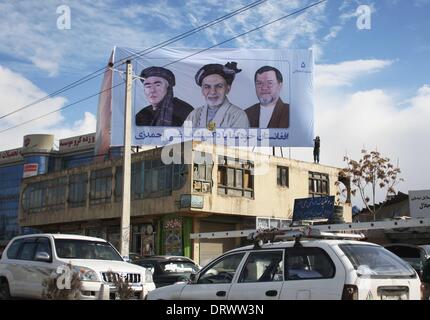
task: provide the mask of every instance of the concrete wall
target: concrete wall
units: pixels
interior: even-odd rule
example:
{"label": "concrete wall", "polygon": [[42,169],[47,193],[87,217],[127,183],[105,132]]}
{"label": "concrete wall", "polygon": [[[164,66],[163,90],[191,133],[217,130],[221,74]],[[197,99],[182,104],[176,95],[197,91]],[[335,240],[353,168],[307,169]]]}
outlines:
{"label": "concrete wall", "polygon": [[[281,218],[292,218],[294,206],[294,199],[309,197],[309,171],[328,174],[329,178],[329,191],[330,195],[336,195],[337,189],[335,183],[338,179],[340,169],[317,164],[277,157],[260,154],[250,151],[241,151],[204,145],[195,145],[194,150],[217,154],[214,158],[214,166],[212,175],[213,183],[212,194],[199,194],[204,196],[204,209],[192,209],[193,212],[198,211],[227,214],[235,215],[239,214],[255,216]],[[254,177],[254,199],[249,199],[242,197],[236,197],[218,194],[217,168],[218,164],[218,155],[223,155],[243,159],[247,159],[254,162],[256,175]],[[277,166],[284,166],[289,168],[289,187],[282,187],[277,185]],[[344,206],[344,218],[346,222],[352,222],[352,212],[350,203]]]}
{"label": "concrete wall", "polygon": [[[194,143],[194,151],[203,151],[217,155],[213,157],[215,162],[212,173],[213,185],[211,194],[194,193],[204,198],[204,209],[180,208],[179,202],[182,194],[192,194],[192,165],[188,165],[188,173],[185,184],[180,190],[174,191],[168,196],[131,201],[131,217],[137,217],[153,216],[174,213],[199,217],[217,214],[245,216],[284,218],[292,218],[295,198],[309,198],[309,171],[329,174],[329,195],[336,195],[337,188],[335,185],[340,169],[317,164],[258,154],[254,152],[232,149],[227,149],[221,146],[216,146]],[[88,197],[86,207],[69,208],[66,203],[65,210],[25,214],[20,206],[19,222],[21,226],[38,226],[74,222],[116,218],[121,217],[121,201],[116,202],[113,195],[109,203],[98,205],[89,205]],[[218,155],[224,155],[236,158],[247,159],[254,162],[254,199],[222,195],[218,195],[217,180]],[[61,176],[85,172],[89,175],[90,171],[110,167],[114,176],[114,167],[122,165],[120,160],[97,163],[79,168],[75,168],[53,174],[37,176],[24,180],[21,196],[27,184],[46,179],[51,179]],[[289,167],[289,187],[281,187],[277,185],[277,165]],[[161,149],[153,149],[133,155],[132,161],[161,158]],[[344,220],[350,222],[352,217],[350,204],[345,204],[344,209]],[[192,152],[190,148],[182,152],[188,155]],[[116,185],[113,180],[112,187]]]}

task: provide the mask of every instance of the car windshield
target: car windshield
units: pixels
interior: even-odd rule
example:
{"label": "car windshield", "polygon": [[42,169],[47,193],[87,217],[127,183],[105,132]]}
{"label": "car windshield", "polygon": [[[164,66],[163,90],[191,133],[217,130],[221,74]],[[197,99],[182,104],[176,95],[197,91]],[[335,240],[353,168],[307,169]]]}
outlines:
{"label": "car windshield", "polygon": [[55,246],[58,258],[75,259],[87,259],[106,260],[123,261],[122,257],[118,253],[110,244],[106,242],[90,241],[86,240],[66,239],[55,239]]}
{"label": "car windshield", "polygon": [[197,272],[199,269],[196,265],[191,262],[183,261],[170,261],[166,262],[160,263],[161,269],[162,267],[163,272],[174,273],[186,273]]}
{"label": "car windshield", "polygon": [[357,272],[357,275],[361,277],[380,278],[407,278],[415,276],[415,272],[411,266],[400,258],[384,248],[379,246],[355,244],[338,245],[351,262]]}

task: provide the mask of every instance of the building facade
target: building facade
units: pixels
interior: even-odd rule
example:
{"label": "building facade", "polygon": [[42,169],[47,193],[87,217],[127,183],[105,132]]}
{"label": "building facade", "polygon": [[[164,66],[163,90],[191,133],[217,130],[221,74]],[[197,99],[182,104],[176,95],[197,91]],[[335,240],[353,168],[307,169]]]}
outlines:
{"label": "building facade", "polygon": [[[295,199],[331,195],[336,195],[340,169],[311,163],[260,154],[250,151],[234,149],[194,142],[176,145],[170,150],[166,148],[157,148],[132,154],[131,209],[131,251],[141,254],[187,255],[203,265],[214,257],[241,244],[243,239],[190,240],[189,233],[223,231],[255,228],[259,225],[282,226],[292,219]],[[75,233],[103,237],[119,248],[122,192],[122,159],[112,159],[64,169],[24,179],[21,188],[19,207],[19,224],[24,227],[36,228],[46,232]],[[343,204],[343,220],[351,221],[351,204]]]}
{"label": "building facade", "polygon": [[54,135],[35,134],[24,136],[22,148],[0,151],[0,248],[5,246],[10,239],[19,234],[31,233],[37,231],[36,229],[20,226],[18,222],[19,199],[21,186],[23,179],[34,176],[43,175],[70,168],[76,167],[93,162],[94,154],[94,144],[95,134],[89,134],[61,140],[57,151],[54,147]]}

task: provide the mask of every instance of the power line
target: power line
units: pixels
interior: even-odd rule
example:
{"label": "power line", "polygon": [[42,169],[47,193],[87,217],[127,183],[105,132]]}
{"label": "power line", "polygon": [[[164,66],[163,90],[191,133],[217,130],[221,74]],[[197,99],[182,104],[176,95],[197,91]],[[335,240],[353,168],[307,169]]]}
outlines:
{"label": "power line", "polygon": [[124,82],[121,82],[121,83],[106,89],[95,94],[91,95],[79,100],[67,105],[40,116],[21,123],[11,127],[1,130],[0,133],[16,128],[31,122],[36,121],[51,114],[58,112],[85,101],[90,99],[103,93],[114,88],[124,84]]}
{"label": "power line", "polygon": [[[291,13],[283,16],[274,20],[268,22],[253,29],[247,31],[228,39],[214,45],[198,51],[194,53],[172,62],[164,66],[164,67],[180,61],[182,61],[188,58],[209,50],[213,48],[233,40],[255,31],[263,28],[267,26],[280,21],[289,17],[303,12],[326,1],[327,0],[322,0],[302,8]],[[38,117],[19,124],[5,129],[0,131],[0,133],[10,130],[28,123],[34,121],[38,120],[53,113],[60,111],[82,102],[87,100],[104,92],[124,84],[124,82],[116,85],[97,93],[90,96],[82,99],[58,109]]]}
{"label": "power line", "polygon": [[326,2],[326,0],[321,0],[289,14],[288,14],[264,24],[240,34],[228,39],[214,45],[198,51],[194,53],[177,60],[163,66],[165,67],[170,65],[184,60],[188,58],[209,50],[213,48],[221,45],[236,39],[245,35],[263,28],[267,26],[280,21],[294,15],[304,12],[304,11],[320,4],[324,2]]}
{"label": "power line", "polygon": [[133,54],[117,62],[123,64],[127,61],[125,60],[135,59],[140,57],[145,54],[151,53],[165,46],[185,38],[207,28],[217,24],[234,16],[238,14],[246,11],[252,8],[262,4],[269,0],[260,0],[255,2],[234,11],[221,17],[215,19],[194,29],[193,29],[175,37],[165,41],[157,45],[152,47]]}
{"label": "power line", "polygon": [[[118,65],[124,64],[126,60],[138,58],[145,54],[147,54],[171,44],[219,23],[232,17],[268,1],[269,0],[259,0],[233,11],[227,14],[186,32],[164,41],[160,43],[124,58],[114,63]],[[35,101],[21,107],[4,115],[0,116],[0,120],[32,106],[47,100],[52,97],[62,93],[93,79],[104,73],[107,67],[105,66],[80,79],[73,82],[66,86]]]}

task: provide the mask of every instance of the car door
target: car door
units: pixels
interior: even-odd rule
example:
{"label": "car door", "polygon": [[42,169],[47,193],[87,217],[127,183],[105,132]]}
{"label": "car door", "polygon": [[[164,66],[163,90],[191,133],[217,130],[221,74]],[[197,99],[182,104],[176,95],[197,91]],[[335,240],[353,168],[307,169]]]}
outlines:
{"label": "car door", "polygon": [[[32,262],[32,267],[33,271],[30,276],[28,280],[32,291],[31,295],[34,297],[41,297],[44,289],[43,282],[44,280],[49,278],[51,273],[55,270],[52,261],[52,251],[51,244],[49,238],[45,237],[39,237],[36,241],[36,247],[35,254],[34,258]],[[50,259],[46,261],[38,260],[36,256],[39,253],[46,253],[49,255]]]}
{"label": "car door", "polygon": [[320,247],[306,247],[297,246],[286,249],[285,280],[282,288],[281,299],[296,300],[341,300],[343,287],[345,279],[345,271],[340,261],[335,256],[331,255],[324,249]]}
{"label": "car door", "polygon": [[247,257],[236,282],[232,284],[228,297],[229,300],[277,300],[280,296],[284,278],[284,250],[264,250],[250,252]]}
{"label": "car door", "polygon": [[228,296],[232,283],[237,277],[237,272],[245,255],[244,251],[239,253],[232,253],[221,257],[208,265],[200,272],[196,282],[186,285],[182,291],[179,299],[192,300],[226,300]]}
{"label": "car door", "polygon": [[18,265],[18,257],[21,250],[22,244],[24,243],[24,239],[15,239],[7,249],[5,256],[6,260],[1,261],[4,263],[8,271],[10,277],[9,280],[9,284],[10,292],[13,297],[17,297],[21,296],[22,291],[23,279],[21,279],[22,275],[22,272],[20,272],[20,268]]}
{"label": "car door", "polygon": [[22,244],[16,260],[15,261],[15,265],[16,265],[14,274],[19,288],[19,296],[26,297],[33,297],[34,293],[34,289],[32,287],[32,279],[34,276],[33,259],[35,254],[35,250],[37,245],[36,238],[30,237],[32,238],[25,238]]}

